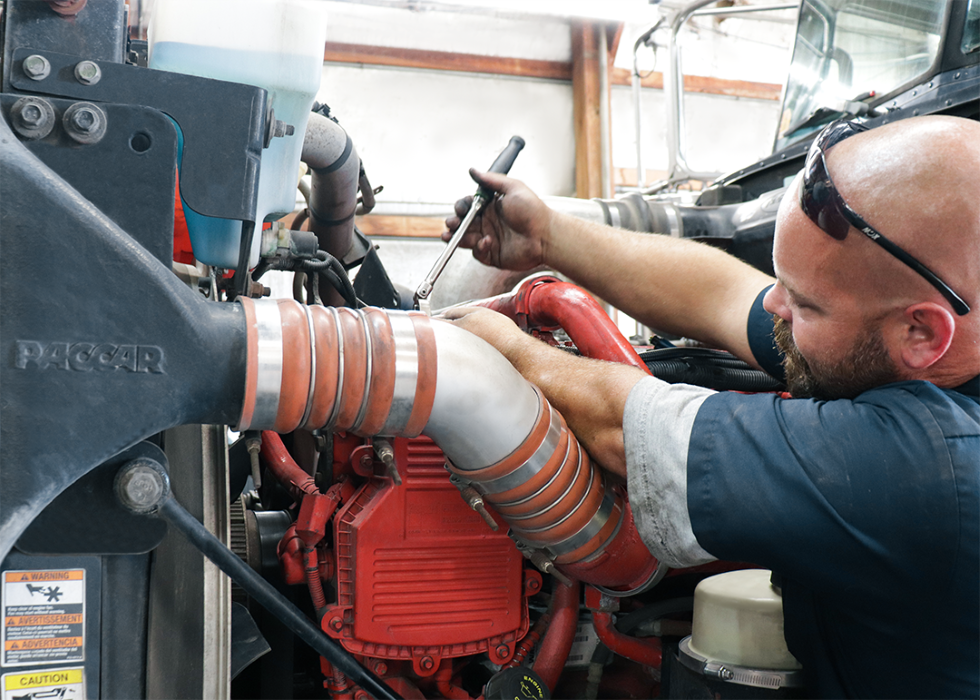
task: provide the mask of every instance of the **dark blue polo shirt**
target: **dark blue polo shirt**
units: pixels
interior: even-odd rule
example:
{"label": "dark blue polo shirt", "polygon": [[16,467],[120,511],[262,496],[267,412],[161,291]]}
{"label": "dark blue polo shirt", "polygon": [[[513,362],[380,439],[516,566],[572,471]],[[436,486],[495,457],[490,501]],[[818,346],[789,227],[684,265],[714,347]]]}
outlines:
{"label": "dark blue polo shirt", "polygon": [[[849,401],[784,400],[772,395],[715,394],[703,402],[694,424],[688,455],[688,503],[694,533],[703,549],[722,559],[753,562],[771,569],[782,579],[786,639],[790,650],[803,665],[809,695],[820,697],[946,698],[980,696],[980,376],[952,391],[921,381],[898,382],[870,390]],[[761,365],[772,371],[772,319],[761,307],[761,293],[749,321],[752,346]]]}

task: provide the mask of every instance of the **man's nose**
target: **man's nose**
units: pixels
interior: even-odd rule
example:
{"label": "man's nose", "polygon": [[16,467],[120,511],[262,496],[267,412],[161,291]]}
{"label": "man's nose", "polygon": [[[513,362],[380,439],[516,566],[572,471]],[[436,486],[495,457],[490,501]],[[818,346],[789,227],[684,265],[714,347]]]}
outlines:
{"label": "man's nose", "polygon": [[785,290],[778,282],[766,292],[763,301],[763,307],[769,313],[777,315],[787,321],[791,321],[791,315],[787,306]]}

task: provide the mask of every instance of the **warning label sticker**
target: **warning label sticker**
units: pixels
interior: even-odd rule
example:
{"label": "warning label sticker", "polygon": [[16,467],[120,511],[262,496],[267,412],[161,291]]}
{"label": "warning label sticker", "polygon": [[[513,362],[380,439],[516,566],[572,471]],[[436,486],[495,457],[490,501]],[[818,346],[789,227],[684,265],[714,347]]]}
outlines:
{"label": "warning label sticker", "polygon": [[[84,657],[84,626],[85,572],[82,568],[69,570],[9,571],[3,573],[2,586],[2,606],[3,616],[1,665],[5,667],[83,661]],[[22,674],[27,678],[44,674]]]}
{"label": "warning label sticker", "polygon": [[83,668],[65,668],[4,675],[2,679],[2,700],[81,700],[85,698]]}

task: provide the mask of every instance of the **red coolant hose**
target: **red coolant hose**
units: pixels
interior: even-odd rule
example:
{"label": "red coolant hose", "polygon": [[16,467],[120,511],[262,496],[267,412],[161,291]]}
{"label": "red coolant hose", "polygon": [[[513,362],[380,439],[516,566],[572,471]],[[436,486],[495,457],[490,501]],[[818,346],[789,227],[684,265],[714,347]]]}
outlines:
{"label": "red coolant hose", "polygon": [[593,611],[593,625],[601,642],[612,652],[643,665],[659,668],[662,662],[662,649],[659,639],[643,640],[622,633],[615,629],[611,612]]}
{"label": "red coolant hose", "polygon": [[576,580],[570,588],[556,582],[551,612],[551,622],[543,639],[539,653],[532,670],[541,677],[549,689],[553,691],[563,670],[573,643],[578,621],[580,585]]}
{"label": "red coolant hose", "polygon": [[649,373],[649,369],[636,352],[632,345],[625,339],[617,326],[596,301],[586,292],[573,284],[562,282],[555,277],[546,276],[531,278],[523,282],[511,293],[474,303],[504,314],[523,325],[545,329],[560,327],[565,330],[581,353],[587,357],[631,365]]}
{"label": "red coolant hose", "polygon": [[281,484],[288,489],[290,493],[296,501],[301,501],[304,494],[315,494],[319,493],[312,477],[300,468],[286,449],[279,434],[271,431],[262,431],[262,440],[261,453],[270,469]]}
{"label": "red coolant hose", "polygon": [[439,667],[434,676],[437,689],[443,698],[451,700],[474,700],[463,688],[452,684],[453,670],[452,658],[443,659]]}

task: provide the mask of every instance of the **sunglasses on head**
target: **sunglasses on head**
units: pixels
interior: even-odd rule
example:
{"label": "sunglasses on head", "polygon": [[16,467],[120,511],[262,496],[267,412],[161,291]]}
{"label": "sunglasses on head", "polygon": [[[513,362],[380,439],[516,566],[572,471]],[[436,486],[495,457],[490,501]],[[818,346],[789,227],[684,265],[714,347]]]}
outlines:
{"label": "sunglasses on head", "polygon": [[869,130],[865,126],[845,120],[838,120],[823,129],[811,145],[805,163],[800,194],[800,205],[803,212],[822,230],[837,240],[844,240],[852,226],[923,277],[948,300],[958,315],[964,315],[970,311],[969,305],[935,274],[915,258],[872,227],[847,204],[835,187],[826,165],[825,153],[836,144],[857,133]]}

